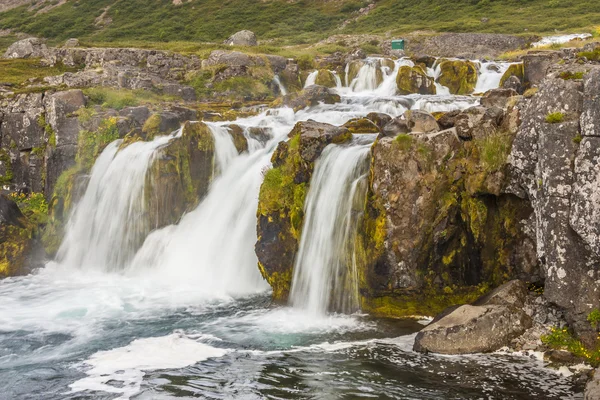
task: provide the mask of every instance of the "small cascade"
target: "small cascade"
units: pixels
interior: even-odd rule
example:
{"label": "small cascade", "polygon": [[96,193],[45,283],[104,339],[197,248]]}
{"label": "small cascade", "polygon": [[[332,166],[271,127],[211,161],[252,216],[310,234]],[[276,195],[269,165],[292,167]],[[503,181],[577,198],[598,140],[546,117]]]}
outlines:
{"label": "small cascade", "polygon": [[318,70],[315,70],[308,75],[305,82],[304,88],[314,85],[315,85],[318,74]]}
{"label": "small cascade", "polygon": [[145,208],[144,193],[147,171],[156,154],[156,150],[181,134],[181,128],[175,135],[159,137],[150,142],[135,142],[119,151],[122,140],[118,140],[108,145],[98,158],[91,172],[90,180],[84,195],[75,208],[66,228],[66,233],[57,255],[57,260],[62,264],[70,267],[104,271],[120,270],[129,262],[149,231],[148,220],[144,218]]}
{"label": "small cascade", "polygon": [[329,145],[323,152],[316,164],[305,204],[305,217],[299,249],[294,268],[290,299],[292,305],[314,314],[323,314],[330,310],[342,312],[356,312],[359,308],[357,270],[354,255],[354,242],[358,222],[366,193],[366,182],[369,150],[375,135],[362,135],[353,141],[352,146]]}
{"label": "small cascade", "polygon": [[380,64],[377,60],[371,59],[367,59],[365,63],[359,70],[357,75],[352,81],[349,86],[353,92],[367,91],[371,91],[375,90],[379,86],[381,78],[383,73],[381,69]]}
{"label": "small cascade", "polygon": [[436,60],[432,68],[428,68],[427,74],[433,77],[437,95],[450,95],[450,90],[445,86],[444,86],[438,82],[438,80],[441,74],[441,68],[440,64],[438,60],[440,59]]}
{"label": "small cascade", "polygon": [[498,88],[502,77],[506,71],[510,67],[511,63],[488,62],[484,63],[477,61],[475,62],[478,66],[479,73],[478,78],[474,92],[477,93],[484,93],[489,90]]}
{"label": "small cascade", "polygon": [[[409,58],[403,58],[395,61],[395,68],[387,74],[384,74],[384,78],[382,83],[377,89],[375,93],[379,96],[395,96],[398,91],[396,80],[397,75],[400,67],[405,66],[409,66],[413,68],[414,64]],[[383,67],[388,70],[388,67]]]}
{"label": "small cascade", "polygon": [[277,75],[275,75],[273,79],[274,83],[276,84],[279,89],[280,94],[284,96],[287,95],[287,91],[283,84],[282,83],[279,76]]}

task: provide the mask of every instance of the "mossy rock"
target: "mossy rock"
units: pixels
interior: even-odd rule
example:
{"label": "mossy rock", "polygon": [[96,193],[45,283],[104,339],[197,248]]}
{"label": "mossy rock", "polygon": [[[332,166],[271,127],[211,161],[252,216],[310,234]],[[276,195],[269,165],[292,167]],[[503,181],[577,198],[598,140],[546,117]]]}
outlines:
{"label": "mossy rock", "polygon": [[11,200],[8,196],[0,195],[0,228],[0,278],[17,275],[21,274],[25,272],[34,246],[34,233],[36,228],[34,224],[27,219],[21,212],[16,203]]}
{"label": "mossy rock", "polygon": [[416,66],[412,67],[408,66],[403,66],[399,68],[396,78],[396,81],[398,90],[398,94],[402,95],[415,94],[431,95],[436,94],[436,87],[433,78],[429,77],[420,66]]}
{"label": "mossy rock", "polygon": [[277,301],[285,301],[289,293],[294,261],[298,248],[304,217],[304,204],[315,162],[325,147],[332,143],[344,143],[351,139],[351,135],[347,129],[313,121],[303,121],[296,124],[289,134],[287,142],[280,142],[271,159],[272,168],[265,172],[263,182],[260,189],[257,214],[258,218],[258,239],[255,247],[261,273],[273,289],[273,299]]}
{"label": "mossy rock", "polygon": [[320,71],[319,69],[316,79],[315,84],[323,86],[330,88],[334,88],[337,86],[335,74],[330,71],[326,69],[321,69]]}
{"label": "mossy rock", "polygon": [[350,120],[343,125],[352,134],[368,134],[379,133],[380,131],[379,127],[372,121],[366,118],[356,118]]}
{"label": "mossy rock", "polygon": [[365,62],[361,60],[355,60],[350,62],[347,66],[347,82],[349,86],[352,82],[357,76],[361,68],[364,66]]}
{"label": "mossy rock", "polygon": [[505,72],[502,77],[500,81],[500,85],[498,86],[502,87],[505,83],[511,76],[515,76],[516,77],[522,82],[524,81],[524,67],[522,63],[517,63],[519,64],[511,64],[507,70]]}
{"label": "mossy rock", "polygon": [[171,224],[177,223],[183,214],[194,209],[202,198],[207,194],[209,186],[213,178],[215,166],[215,156],[214,139],[210,128],[202,122],[185,122],[180,137],[172,139],[169,143],[158,150],[157,154],[149,168],[146,178],[146,189],[145,198],[147,211],[152,230]]}
{"label": "mossy rock", "polygon": [[473,93],[478,79],[478,72],[477,67],[472,61],[452,60],[446,60],[441,62],[440,67],[441,72],[437,81],[448,88],[451,94],[460,95],[467,95]]}

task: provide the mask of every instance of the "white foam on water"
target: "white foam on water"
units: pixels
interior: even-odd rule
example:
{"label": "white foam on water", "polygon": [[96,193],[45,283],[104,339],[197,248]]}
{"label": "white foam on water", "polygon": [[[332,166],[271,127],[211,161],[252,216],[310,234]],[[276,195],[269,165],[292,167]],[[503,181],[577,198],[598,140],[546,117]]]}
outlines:
{"label": "white foam on water", "polygon": [[[97,352],[83,362],[82,368],[90,368],[85,370],[87,377],[79,380],[70,385],[72,392],[91,391],[98,391],[119,394],[119,399],[128,399],[139,392],[143,379],[145,371],[182,368],[210,358],[217,358],[226,355],[228,350],[213,347],[189,338],[180,332],[175,332],[167,336],[139,339],[133,341],[127,346],[110,350]],[[118,381],[119,385],[110,384]]]}
{"label": "white foam on water", "polygon": [[538,42],[532,43],[532,47],[539,47],[546,46],[554,44],[562,44],[567,43],[573,40],[578,39],[584,40],[592,37],[592,34],[588,33],[581,33],[579,34],[574,34],[556,35],[552,36],[544,37]]}

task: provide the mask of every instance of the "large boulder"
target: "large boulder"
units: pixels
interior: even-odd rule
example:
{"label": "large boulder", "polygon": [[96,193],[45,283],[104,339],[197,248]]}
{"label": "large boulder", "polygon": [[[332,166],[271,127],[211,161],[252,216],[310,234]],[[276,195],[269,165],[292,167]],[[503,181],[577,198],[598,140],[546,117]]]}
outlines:
{"label": "large boulder", "polygon": [[314,167],[315,162],[328,144],[348,142],[352,137],[346,128],[308,120],[297,123],[288,136],[288,142],[280,142],[271,160],[273,167],[265,172],[265,177],[260,190],[258,208],[258,240],[255,247],[261,273],[273,289],[273,298],[277,301],[285,301],[289,294],[294,260],[298,248],[304,214],[304,202]]}
{"label": "large boulder", "polygon": [[410,66],[403,66],[399,68],[396,78],[396,81],[398,90],[398,94],[404,95],[413,94],[436,94],[436,87],[433,78],[428,76],[427,75],[420,66],[408,67]]}
{"label": "large boulder", "polygon": [[244,30],[237,32],[231,36],[226,40],[225,40],[224,44],[234,46],[257,46],[257,40],[256,35],[252,32],[248,30]]}
{"label": "large boulder", "polygon": [[477,66],[472,61],[454,60],[446,60],[441,62],[439,66],[440,72],[437,82],[448,88],[451,94],[464,95],[473,93],[477,82],[478,76]]}
{"label": "large boulder", "polygon": [[440,130],[439,126],[434,116],[428,112],[419,110],[408,110],[402,115],[407,122],[409,128],[412,133],[431,133],[436,132]]}
{"label": "large boulder", "polygon": [[530,53],[524,56],[523,57],[523,82],[526,87],[531,87],[540,84],[544,79],[550,67],[558,58],[558,54],[555,52],[541,52],[539,53]]}
{"label": "large boulder", "polygon": [[508,100],[513,97],[519,94],[513,89],[498,88],[496,89],[492,89],[488,91],[482,96],[480,101],[481,105],[488,108],[493,107],[503,108],[507,108],[509,102]]}
{"label": "large boulder", "polygon": [[462,354],[492,352],[510,344],[511,340],[524,333],[531,325],[531,319],[522,311],[511,307],[495,305],[487,305],[479,306],[463,305],[437,321],[433,322],[418,333],[414,345],[414,350],[421,352],[431,352],[445,354]]}
{"label": "large boulder", "polygon": [[40,58],[45,57],[48,53],[48,48],[42,40],[38,38],[27,38],[18,41],[9,46],[5,53],[3,57],[7,59],[26,58]]}

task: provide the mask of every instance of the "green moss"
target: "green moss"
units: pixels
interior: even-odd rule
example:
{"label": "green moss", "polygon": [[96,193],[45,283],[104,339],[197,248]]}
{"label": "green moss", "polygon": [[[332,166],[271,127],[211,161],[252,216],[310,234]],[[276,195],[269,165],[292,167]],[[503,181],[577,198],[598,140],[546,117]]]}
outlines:
{"label": "green moss", "polygon": [[545,121],[548,123],[552,124],[564,122],[565,116],[562,112],[555,112],[549,114],[545,117]]}
{"label": "green moss", "polygon": [[99,105],[105,108],[120,110],[126,107],[132,106],[136,106],[147,103],[152,104],[177,100],[177,97],[159,94],[146,90],[138,90],[116,89],[105,87],[84,88],[83,91],[92,105]]}
{"label": "green moss", "polygon": [[573,142],[576,144],[580,144],[583,139],[582,135],[578,133],[573,139]]}
{"label": "green moss", "polygon": [[558,77],[564,80],[578,80],[583,79],[585,73],[583,72],[576,72],[574,73],[570,71],[564,71],[566,72],[561,72]]}
{"label": "green moss", "polygon": [[[432,78],[428,76],[420,66],[408,67],[410,66],[402,66],[398,71],[396,78],[396,81],[398,90],[398,94],[402,95],[415,94],[436,94],[436,88]],[[430,83],[427,86],[419,82],[428,82]]]}
{"label": "green moss", "polygon": [[396,318],[422,316],[436,316],[450,306],[471,303],[484,294],[490,289],[486,284],[478,286],[461,288],[454,288],[447,286],[439,290],[433,290],[429,289],[418,292],[406,293],[397,293],[392,292],[386,295],[374,297],[362,297],[361,302],[362,311],[378,317],[387,317]]}
{"label": "green moss", "polygon": [[119,133],[117,125],[118,117],[110,117],[100,122],[97,132],[80,131],[78,139],[78,147],[76,157],[77,162],[84,170],[90,170],[97,157],[106,146],[113,141],[119,139]]}
{"label": "green moss", "polygon": [[48,205],[44,196],[42,193],[31,193],[27,195],[20,193],[12,193],[10,196],[13,201],[18,205],[22,213],[32,222],[36,225],[45,224],[48,218]]}
{"label": "green moss", "polygon": [[537,87],[535,87],[526,90],[523,95],[526,98],[530,98],[534,96],[539,90]]}
{"label": "green moss", "polygon": [[502,77],[500,82],[499,87],[503,87],[504,83],[512,76],[516,76],[522,83],[524,79],[524,66],[521,62],[517,64],[511,64],[507,70],[505,72]]}
{"label": "green moss", "polygon": [[465,196],[462,200],[461,206],[464,217],[468,224],[471,232],[475,239],[479,239],[484,232],[484,229],[487,221],[488,211],[486,204],[482,199],[475,197]]}
{"label": "green moss", "polygon": [[474,140],[474,142],[478,149],[480,161],[485,170],[489,172],[500,170],[505,164],[512,147],[514,135],[500,132],[500,133],[490,135],[483,138]]}
{"label": "green moss", "polygon": [[584,57],[592,61],[600,61],[600,48],[598,48],[593,51],[589,52],[582,52],[578,53],[578,57]]}
{"label": "green moss", "polygon": [[474,63],[470,61],[452,60],[441,61],[440,68],[441,70],[438,82],[449,89],[451,94],[461,95],[465,95],[473,93],[477,82],[478,77],[477,68]]}
{"label": "green moss", "polygon": [[160,126],[162,119],[160,114],[153,114],[146,120],[142,128],[142,131],[147,140],[151,140],[160,133]]}
{"label": "green moss", "polygon": [[[74,113],[78,116],[79,123],[86,123],[90,121],[97,113],[94,107],[83,107],[79,109]],[[95,100],[99,100],[98,98]]]}
{"label": "green moss", "polygon": [[394,139],[394,143],[403,151],[407,151],[412,147],[413,141],[413,137],[409,134],[400,134]]}
{"label": "green moss", "polygon": [[326,69],[322,69],[318,71],[317,77],[315,81],[315,84],[331,88],[335,88],[337,85],[336,81],[335,76],[332,72]]}
{"label": "green moss", "polygon": [[237,76],[213,84],[213,91],[221,94],[230,99],[251,100],[264,100],[273,98],[273,93],[264,81],[247,76]]}
{"label": "green moss", "polygon": [[12,182],[13,177],[14,177],[12,169],[12,165],[10,157],[4,149],[0,149],[0,165],[4,167],[5,172],[4,175],[0,176],[0,185],[6,185]]}
{"label": "green moss", "polygon": [[360,134],[379,133],[379,129],[377,125],[369,119],[363,118],[355,118],[345,123],[344,126],[352,134]]}
{"label": "green moss", "polygon": [[0,228],[0,238],[4,239],[0,241],[0,277],[12,276],[21,273],[26,261],[26,257],[32,245],[32,239],[34,228],[24,217],[21,222],[24,227],[3,224]]}

